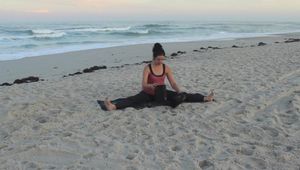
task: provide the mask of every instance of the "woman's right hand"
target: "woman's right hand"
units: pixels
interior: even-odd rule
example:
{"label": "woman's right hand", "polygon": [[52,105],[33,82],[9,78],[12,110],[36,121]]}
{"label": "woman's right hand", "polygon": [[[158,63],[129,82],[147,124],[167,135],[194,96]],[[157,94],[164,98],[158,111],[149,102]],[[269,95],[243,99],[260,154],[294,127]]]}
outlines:
{"label": "woman's right hand", "polygon": [[154,84],[149,84],[149,86],[151,89],[155,89],[155,87],[159,84],[156,83],[152,83]]}

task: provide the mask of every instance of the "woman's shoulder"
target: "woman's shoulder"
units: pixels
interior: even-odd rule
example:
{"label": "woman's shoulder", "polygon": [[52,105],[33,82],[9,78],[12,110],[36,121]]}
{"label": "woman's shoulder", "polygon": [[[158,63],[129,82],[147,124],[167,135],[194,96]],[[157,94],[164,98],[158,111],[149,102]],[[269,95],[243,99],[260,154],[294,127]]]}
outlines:
{"label": "woman's shoulder", "polygon": [[166,64],[165,65],[164,63],[166,72],[167,72],[172,69]]}
{"label": "woman's shoulder", "polygon": [[144,71],[146,71],[150,69],[149,67],[149,63],[148,62],[145,66],[144,64]]}

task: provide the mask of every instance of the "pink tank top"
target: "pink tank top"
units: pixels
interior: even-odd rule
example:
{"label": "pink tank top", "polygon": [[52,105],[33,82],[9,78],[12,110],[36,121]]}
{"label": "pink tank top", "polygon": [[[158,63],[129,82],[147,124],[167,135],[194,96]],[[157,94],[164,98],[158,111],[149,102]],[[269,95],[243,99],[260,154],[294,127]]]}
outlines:
{"label": "pink tank top", "polygon": [[[164,84],[165,78],[165,64],[163,64],[163,73],[160,75],[156,75],[154,74],[152,69],[151,64],[148,64],[148,65],[150,69],[150,74],[148,76],[148,82],[146,83],[151,84],[152,84],[156,83],[160,85],[164,85],[165,83]],[[143,92],[144,91],[149,94],[152,95],[154,95],[155,94],[154,89],[148,88],[143,88]]]}

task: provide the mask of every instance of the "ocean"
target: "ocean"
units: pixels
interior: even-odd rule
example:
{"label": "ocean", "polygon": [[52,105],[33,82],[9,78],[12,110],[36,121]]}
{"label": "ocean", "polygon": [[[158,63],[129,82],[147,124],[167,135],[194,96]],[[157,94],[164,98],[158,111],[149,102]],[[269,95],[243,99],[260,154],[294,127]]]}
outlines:
{"label": "ocean", "polygon": [[187,22],[179,21],[152,21],[142,22],[132,21],[128,22],[122,21],[116,21],[114,22],[66,23],[28,23],[0,24],[0,60],[12,60],[27,57],[61,53],[66,52],[108,47],[137,44],[145,43],[166,42],[179,42],[224,39],[231,39],[245,37],[263,36],[273,34],[295,32],[300,32],[300,22],[257,22],[235,21],[211,22],[191,21]]}

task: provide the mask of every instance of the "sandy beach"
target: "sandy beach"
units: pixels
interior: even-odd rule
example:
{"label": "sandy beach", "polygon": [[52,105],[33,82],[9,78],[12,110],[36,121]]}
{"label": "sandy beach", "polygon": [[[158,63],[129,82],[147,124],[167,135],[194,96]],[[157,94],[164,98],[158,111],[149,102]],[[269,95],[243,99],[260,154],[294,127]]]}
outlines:
{"label": "sandy beach", "polygon": [[[110,112],[104,111],[97,105],[97,100],[107,97],[113,99],[135,95],[141,90],[142,71],[146,61],[151,60],[151,49],[154,44],[145,44],[80,51],[0,62],[0,83],[12,83],[16,80],[30,76],[36,76],[43,80],[31,83],[13,84],[9,86],[0,86],[0,169],[92,169],[157,170],[161,169],[174,170],[207,169],[300,169],[300,40],[300,33],[287,34],[229,40],[224,40],[172,43],[162,43],[167,54],[165,63],[171,67],[178,85],[186,92],[207,94],[210,89],[215,89],[216,102],[204,103],[184,103],[173,109],[167,106],[162,106],[137,110],[130,108]],[[94,66],[107,66],[107,68],[87,73],[82,73],[84,69]],[[80,71],[82,74],[67,76]]]}

